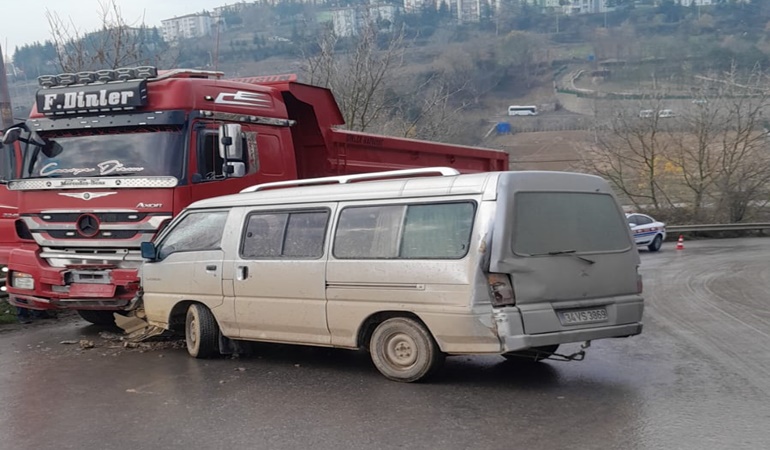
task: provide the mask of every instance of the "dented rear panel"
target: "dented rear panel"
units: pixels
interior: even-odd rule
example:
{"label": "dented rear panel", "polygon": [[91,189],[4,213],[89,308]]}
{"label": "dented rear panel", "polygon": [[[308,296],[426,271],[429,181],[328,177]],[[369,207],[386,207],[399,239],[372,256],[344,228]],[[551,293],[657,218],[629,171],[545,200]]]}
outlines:
{"label": "dented rear panel", "polygon": [[[608,184],[602,178],[580,174],[551,172],[504,173],[499,177],[495,233],[490,262],[490,272],[510,274],[515,298],[515,308],[501,308],[502,313],[513,315],[507,318],[521,324],[523,335],[518,337],[514,346],[548,345],[607,337],[626,336],[640,333],[643,302],[639,290],[638,266],[639,257],[630,235],[621,209]],[[523,337],[541,335],[540,339]]]}

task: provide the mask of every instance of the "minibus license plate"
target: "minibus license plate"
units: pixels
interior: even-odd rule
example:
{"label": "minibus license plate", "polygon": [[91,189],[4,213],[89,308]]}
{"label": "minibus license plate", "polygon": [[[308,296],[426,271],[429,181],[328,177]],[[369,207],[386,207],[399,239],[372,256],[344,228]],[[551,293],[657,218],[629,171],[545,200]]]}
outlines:
{"label": "minibus license plate", "polygon": [[558,314],[561,324],[566,326],[571,325],[598,322],[603,322],[608,320],[606,308],[594,308],[590,309],[581,310],[561,311]]}

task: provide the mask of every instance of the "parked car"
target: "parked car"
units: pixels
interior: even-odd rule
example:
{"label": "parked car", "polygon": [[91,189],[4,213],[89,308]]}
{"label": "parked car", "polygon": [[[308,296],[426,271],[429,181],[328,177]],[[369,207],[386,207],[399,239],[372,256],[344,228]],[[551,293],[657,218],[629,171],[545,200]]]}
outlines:
{"label": "parked car", "polygon": [[665,223],[656,220],[648,215],[635,213],[626,214],[628,224],[631,229],[637,246],[646,246],[651,251],[659,251],[666,236]]}
{"label": "parked car", "polygon": [[658,112],[658,117],[661,118],[671,118],[676,117],[676,115],[673,110],[669,109],[663,109]]}
{"label": "parked car", "polygon": [[639,114],[639,117],[642,118],[650,118],[654,117],[655,112],[652,110],[641,110]]}

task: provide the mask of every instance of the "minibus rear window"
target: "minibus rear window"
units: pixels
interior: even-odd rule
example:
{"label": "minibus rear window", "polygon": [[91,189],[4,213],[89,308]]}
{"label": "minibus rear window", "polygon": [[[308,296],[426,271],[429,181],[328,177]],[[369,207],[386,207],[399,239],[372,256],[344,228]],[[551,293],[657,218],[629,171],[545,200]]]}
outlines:
{"label": "minibus rear window", "polygon": [[573,252],[577,253],[622,251],[631,247],[628,226],[613,197],[607,194],[564,192],[520,192],[515,195],[513,250],[515,254],[523,256],[544,255],[557,252]]}

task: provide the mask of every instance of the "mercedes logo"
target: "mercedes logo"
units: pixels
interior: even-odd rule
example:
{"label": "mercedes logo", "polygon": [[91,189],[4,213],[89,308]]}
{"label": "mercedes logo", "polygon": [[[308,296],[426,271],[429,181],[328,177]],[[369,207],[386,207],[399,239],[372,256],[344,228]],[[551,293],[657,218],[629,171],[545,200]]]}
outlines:
{"label": "mercedes logo", "polygon": [[79,217],[76,224],[77,229],[80,234],[85,237],[92,237],[96,235],[99,231],[99,223],[98,219],[94,215],[88,214],[84,214]]}

